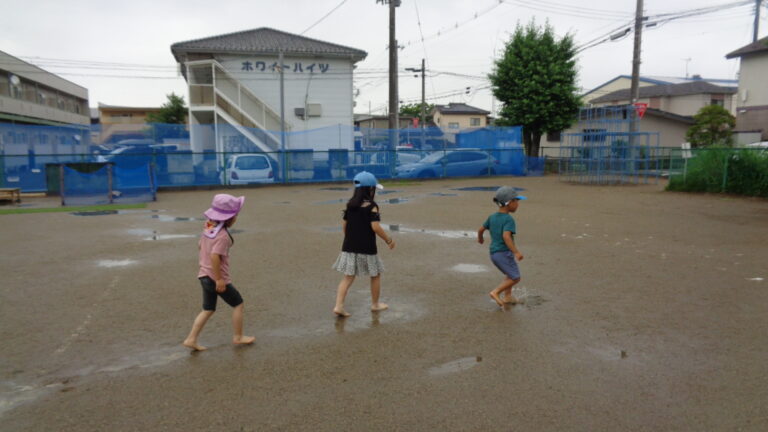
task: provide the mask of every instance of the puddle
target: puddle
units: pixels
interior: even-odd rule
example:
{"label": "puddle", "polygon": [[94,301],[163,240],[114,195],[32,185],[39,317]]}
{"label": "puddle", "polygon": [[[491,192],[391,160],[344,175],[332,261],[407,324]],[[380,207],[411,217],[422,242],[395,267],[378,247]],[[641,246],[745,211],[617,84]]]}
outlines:
{"label": "puddle", "polygon": [[433,196],[439,196],[443,197],[452,196],[458,196],[458,194],[448,193],[438,192],[434,192],[436,193],[431,193],[428,195]]}
{"label": "puddle", "polygon": [[392,204],[397,204],[409,202],[409,199],[403,198],[392,198],[384,201],[387,203]]}
{"label": "puddle", "polygon": [[337,199],[333,200],[330,200],[318,202],[312,204],[319,205],[336,204],[343,203],[347,201],[346,199]]}
{"label": "puddle", "polygon": [[482,361],[482,356],[477,356],[475,357],[467,357],[459,359],[428,369],[428,373],[431,375],[441,375],[459,372],[467,370],[476,366]]}
{"label": "puddle", "polygon": [[529,310],[539,306],[548,301],[548,300],[534,291],[530,290],[523,286],[524,287],[516,287],[512,289],[513,294],[517,299],[522,301],[522,306]]}
{"label": "puddle", "polygon": [[95,263],[100,267],[109,268],[123,267],[132,265],[137,263],[138,261],[133,260],[129,259],[123,260],[100,260]]}
{"label": "puddle", "polygon": [[304,325],[270,329],[264,332],[260,337],[272,337],[280,339],[314,337],[335,332],[341,334],[368,330],[382,325],[401,324],[418,320],[425,312],[420,306],[413,303],[396,303],[384,300],[389,305],[389,309],[379,312],[372,312],[366,298],[368,287],[364,286],[356,293],[350,293],[361,298],[353,303],[348,303],[344,308],[353,315],[343,319],[333,317],[329,308],[328,319],[318,320],[313,322],[309,322]]}
{"label": "puddle", "polygon": [[143,240],[148,241],[168,240],[172,240],[186,238],[196,238],[197,236],[189,234],[160,234],[154,233],[150,236],[142,238]]}
{"label": "puddle", "polygon": [[756,277],[754,278],[749,278],[746,280],[753,281],[763,281],[764,279],[760,277]]}
{"label": "puddle", "polygon": [[377,190],[376,194],[379,195],[385,195],[394,193],[398,193],[401,191],[395,190]]}
{"label": "puddle", "polygon": [[397,224],[389,224],[389,231],[396,231],[408,233],[419,233],[439,236],[445,238],[459,239],[460,238],[470,238],[476,234],[476,232],[464,231],[444,230],[417,229],[405,227],[401,225]]}
{"label": "puddle", "polygon": [[351,189],[348,187],[323,187],[325,188],[321,188],[318,190],[337,191],[348,191]]}
{"label": "puddle", "polygon": [[167,215],[152,215],[151,218],[159,220],[163,222],[181,222],[202,221],[206,220],[202,218],[190,217],[175,217]]}
{"label": "puddle", "polygon": [[70,214],[78,216],[96,216],[121,214],[129,214],[152,213],[156,213],[158,210],[147,210],[143,209],[137,210],[110,210],[90,211],[71,212]]}
{"label": "puddle", "polygon": [[75,212],[71,213],[72,215],[81,216],[92,216],[113,215],[118,214],[118,210],[104,210],[100,211],[87,211]]}
{"label": "puddle", "polygon": [[162,366],[172,362],[189,356],[189,350],[177,347],[173,347],[138,354],[121,358],[114,364],[95,369],[95,373],[102,372],[117,372],[135,367],[142,368],[146,368]]}
{"label": "puddle", "polygon": [[[500,186],[475,186],[477,187],[472,187],[454,188],[451,190],[466,191],[490,191],[494,192],[500,188]],[[513,187],[514,190],[519,191],[524,191],[525,189],[523,188]]]}
{"label": "puddle", "polygon": [[472,264],[457,264],[451,268],[451,270],[464,273],[477,273],[486,272],[490,269],[484,265]]}

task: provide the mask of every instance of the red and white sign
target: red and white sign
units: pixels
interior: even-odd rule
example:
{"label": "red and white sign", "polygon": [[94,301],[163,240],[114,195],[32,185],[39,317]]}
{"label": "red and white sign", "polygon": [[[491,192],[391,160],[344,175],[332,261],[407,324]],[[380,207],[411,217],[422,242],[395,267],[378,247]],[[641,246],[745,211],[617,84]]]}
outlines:
{"label": "red and white sign", "polygon": [[634,103],[634,106],[637,112],[638,118],[642,119],[647,109],[648,105],[647,103]]}

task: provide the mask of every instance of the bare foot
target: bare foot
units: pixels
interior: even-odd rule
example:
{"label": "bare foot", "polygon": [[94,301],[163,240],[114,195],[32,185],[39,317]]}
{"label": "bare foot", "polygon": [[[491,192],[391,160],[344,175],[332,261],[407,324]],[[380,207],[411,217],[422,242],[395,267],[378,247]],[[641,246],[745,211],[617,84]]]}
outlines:
{"label": "bare foot", "polygon": [[199,345],[194,341],[185,340],[183,343],[184,346],[189,348],[193,350],[194,351],[203,351],[207,349],[206,347]]}
{"label": "bare foot", "polygon": [[249,336],[241,336],[239,337],[233,337],[233,343],[237,345],[246,345],[251,344],[255,341],[255,337]]}
{"label": "bare foot", "polygon": [[502,298],[503,303],[508,304],[512,304],[512,305],[520,303],[523,303],[512,295],[510,295],[503,299]]}
{"label": "bare foot", "polygon": [[382,311],[388,309],[389,306],[387,304],[380,302],[371,306],[371,311]]}
{"label": "bare foot", "polygon": [[351,314],[342,309],[338,309],[334,308],[333,312],[337,317],[341,318],[345,318],[350,316]]}
{"label": "bare foot", "polygon": [[489,294],[490,297],[496,302],[499,307],[503,308],[504,304],[500,298],[499,298],[498,294],[493,291],[492,290]]}

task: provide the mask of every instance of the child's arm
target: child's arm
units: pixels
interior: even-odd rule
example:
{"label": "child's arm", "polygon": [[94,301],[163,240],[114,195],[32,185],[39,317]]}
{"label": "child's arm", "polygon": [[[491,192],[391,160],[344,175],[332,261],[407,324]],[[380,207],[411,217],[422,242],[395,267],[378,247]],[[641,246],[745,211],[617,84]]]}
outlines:
{"label": "child's arm", "polygon": [[381,239],[385,241],[390,250],[395,248],[395,243],[394,239],[387,235],[384,229],[383,229],[378,221],[371,222],[371,226],[373,230]]}
{"label": "child's arm", "polygon": [[226,283],[221,276],[221,255],[213,253],[211,255],[211,260],[212,270],[214,277],[216,285],[216,291],[219,293],[223,293],[226,289]]}
{"label": "child's arm", "polygon": [[483,244],[484,242],[484,233],[486,230],[487,229],[483,226],[482,226],[478,229],[477,236],[477,240],[479,244]]}
{"label": "child's arm", "polygon": [[514,242],[514,237],[512,231],[503,231],[503,238],[504,242],[509,249],[509,250],[513,252],[517,260],[520,261],[524,258],[522,254],[517,248]]}

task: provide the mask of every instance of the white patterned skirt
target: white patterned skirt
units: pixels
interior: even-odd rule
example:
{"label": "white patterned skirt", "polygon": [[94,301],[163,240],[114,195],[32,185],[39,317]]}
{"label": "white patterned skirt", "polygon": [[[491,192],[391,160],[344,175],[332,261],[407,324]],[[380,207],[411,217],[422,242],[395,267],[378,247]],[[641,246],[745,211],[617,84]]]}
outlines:
{"label": "white patterned skirt", "polygon": [[374,255],[346,252],[342,251],[338,257],[332,268],[346,275],[351,276],[369,275],[373,277],[377,276],[384,271],[383,263],[378,255]]}

